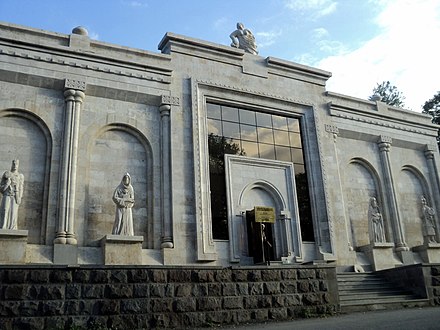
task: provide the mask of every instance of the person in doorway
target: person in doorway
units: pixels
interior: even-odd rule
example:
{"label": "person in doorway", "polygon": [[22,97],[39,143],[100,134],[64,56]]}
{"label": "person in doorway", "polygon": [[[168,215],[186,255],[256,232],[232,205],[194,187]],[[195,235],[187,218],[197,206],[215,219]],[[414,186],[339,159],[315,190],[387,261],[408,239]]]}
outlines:
{"label": "person in doorway", "polygon": [[267,239],[266,230],[266,226],[263,222],[261,225],[261,234],[263,246],[263,261],[264,261],[266,265],[270,265],[270,250],[272,246],[271,242]]}

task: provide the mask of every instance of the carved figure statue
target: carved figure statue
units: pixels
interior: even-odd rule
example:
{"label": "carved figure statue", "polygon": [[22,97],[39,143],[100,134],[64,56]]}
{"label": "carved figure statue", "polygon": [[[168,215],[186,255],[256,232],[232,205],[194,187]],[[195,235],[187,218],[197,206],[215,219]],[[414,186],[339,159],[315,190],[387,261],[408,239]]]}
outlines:
{"label": "carved figure statue", "polygon": [[112,232],[112,234],[119,235],[132,236],[134,235],[133,224],[132,212],[132,208],[134,204],[134,190],[131,184],[131,178],[128,172],[123,177],[120,183],[115,190],[113,196],[113,200],[116,205],[116,211],[115,220]]}
{"label": "carved figure statue", "polygon": [[426,198],[423,195],[421,199],[422,204],[423,224],[423,234],[426,240],[426,242],[431,243],[436,243],[436,235],[435,216],[434,218],[435,213],[434,209],[427,204]]}
{"label": "carved figure statue", "polygon": [[242,23],[237,23],[237,29],[230,34],[230,38],[232,39],[232,43],[231,46],[237,48],[242,49],[246,52],[256,55],[258,54],[256,42],[254,36],[250,30],[246,29]]}
{"label": "carved figure statue", "polygon": [[385,242],[385,234],[384,229],[383,218],[378,205],[377,201],[375,197],[371,197],[369,206],[368,215],[368,219],[370,227],[370,231],[372,238],[373,242],[377,243],[381,243]]}
{"label": "carved figure statue", "polygon": [[18,172],[19,163],[19,159],[12,160],[11,170],[4,172],[0,182],[0,191],[3,195],[0,210],[0,228],[5,229],[16,230],[17,228],[18,209],[22,199],[24,182],[24,175]]}

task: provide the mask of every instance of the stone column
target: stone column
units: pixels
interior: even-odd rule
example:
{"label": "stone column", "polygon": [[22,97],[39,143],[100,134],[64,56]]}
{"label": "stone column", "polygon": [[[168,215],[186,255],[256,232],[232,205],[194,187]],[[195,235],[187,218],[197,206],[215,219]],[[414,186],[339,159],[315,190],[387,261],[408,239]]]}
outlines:
{"label": "stone column", "polygon": [[396,251],[408,251],[409,249],[405,243],[403,230],[396,198],[396,194],[390,159],[390,154],[389,156],[392,140],[390,137],[384,136],[380,136],[380,137],[377,143],[380,151],[380,158],[382,165],[383,174],[385,190],[385,197],[388,206],[390,219],[393,229],[394,236],[394,240]]}
{"label": "stone column", "polygon": [[292,228],[291,219],[288,217],[291,215],[284,212],[282,212],[278,217],[278,221],[280,222],[281,226],[280,225],[281,231],[281,240],[282,250],[284,255],[281,257],[285,257],[289,259],[294,255],[294,249],[292,239]]}
{"label": "stone column", "polygon": [[170,115],[172,100],[171,96],[163,96],[161,104],[159,109],[161,117],[161,217],[162,229],[161,248],[174,248],[172,221],[172,210],[171,169],[171,132]]}
{"label": "stone column", "polygon": [[62,158],[60,168],[59,203],[58,208],[58,228],[54,244],[60,244],[77,245],[77,240],[74,231],[74,217],[75,199],[76,177],[79,131],[81,106],[85,96],[84,91],[86,86],[85,82],[69,79],[65,79],[65,90],[64,95],[66,104],[64,122],[64,132],[62,150]]}
{"label": "stone column", "polygon": [[431,205],[435,210],[436,230],[437,242],[440,242],[439,221],[439,215],[438,213],[440,209],[440,194],[435,192],[440,192],[440,181],[438,169],[437,165],[435,161],[434,152],[438,152],[438,147],[434,145],[426,145],[425,152],[425,156],[427,163],[429,172],[430,186],[431,196],[433,196],[433,200],[431,203],[435,205]]}

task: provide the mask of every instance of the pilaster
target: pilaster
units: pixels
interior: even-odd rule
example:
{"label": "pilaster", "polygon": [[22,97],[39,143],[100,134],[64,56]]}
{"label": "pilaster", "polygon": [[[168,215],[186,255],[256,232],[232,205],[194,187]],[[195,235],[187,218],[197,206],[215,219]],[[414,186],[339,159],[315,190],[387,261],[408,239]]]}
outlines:
{"label": "pilaster", "polygon": [[179,105],[179,98],[163,95],[161,104],[159,108],[161,117],[161,217],[162,229],[161,248],[174,248],[173,234],[172,205],[172,192],[171,185],[172,181],[171,174],[171,123],[170,116],[172,105]]}
{"label": "pilaster", "polygon": [[396,194],[393,176],[390,158],[390,152],[392,141],[391,137],[385,136],[380,136],[377,143],[379,148],[380,159],[382,166],[385,190],[385,196],[389,210],[390,219],[392,226],[394,235],[394,239],[395,247],[396,251],[408,251],[409,249],[405,242],[403,230],[399,211],[396,196]]}
{"label": "pilaster", "polygon": [[58,213],[58,228],[54,244],[60,244],[77,245],[77,240],[74,231],[74,220],[75,198],[77,163],[80,116],[82,103],[85,96],[84,92],[86,87],[86,82],[72,79],[66,79],[64,89],[65,104],[64,131],[62,149],[62,158],[60,168],[60,179]]}

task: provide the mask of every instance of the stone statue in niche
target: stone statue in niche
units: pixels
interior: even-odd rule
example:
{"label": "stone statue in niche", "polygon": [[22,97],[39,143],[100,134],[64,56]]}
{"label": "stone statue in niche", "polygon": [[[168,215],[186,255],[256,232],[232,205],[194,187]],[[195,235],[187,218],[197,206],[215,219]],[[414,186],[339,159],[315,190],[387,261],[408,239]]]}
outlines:
{"label": "stone statue in niche", "polygon": [[383,218],[378,205],[377,201],[375,197],[371,197],[370,200],[368,214],[368,218],[370,229],[370,237],[374,243],[385,243],[385,236]]}
{"label": "stone statue in niche", "polygon": [[421,201],[422,205],[423,225],[423,234],[425,238],[425,242],[430,243],[437,243],[436,238],[435,222],[435,218],[434,217],[435,213],[434,209],[427,204],[426,198],[422,195]]}
{"label": "stone statue in niche", "polygon": [[131,176],[127,172],[123,177],[120,183],[115,190],[113,196],[113,200],[116,205],[116,211],[115,220],[112,232],[112,234],[117,235],[134,236],[132,210],[134,203],[134,190],[131,184]]}
{"label": "stone statue in niche", "polygon": [[0,228],[2,229],[17,230],[18,209],[22,199],[23,194],[24,178],[23,174],[18,172],[19,164],[19,160],[17,159],[12,160],[11,170],[4,172],[0,182],[0,191],[3,195],[0,210]]}
{"label": "stone statue in niche", "polygon": [[250,30],[246,29],[242,23],[237,23],[237,29],[230,34],[230,38],[232,39],[232,43],[231,46],[237,48],[242,49],[246,52],[256,55],[258,54],[257,47],[254,35],[253,34]]}

